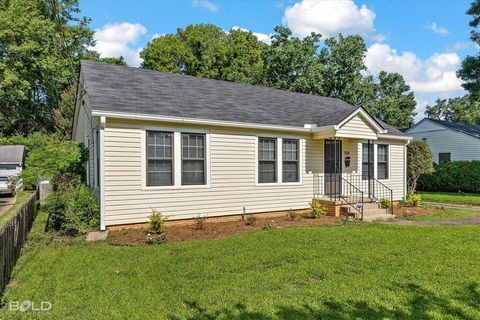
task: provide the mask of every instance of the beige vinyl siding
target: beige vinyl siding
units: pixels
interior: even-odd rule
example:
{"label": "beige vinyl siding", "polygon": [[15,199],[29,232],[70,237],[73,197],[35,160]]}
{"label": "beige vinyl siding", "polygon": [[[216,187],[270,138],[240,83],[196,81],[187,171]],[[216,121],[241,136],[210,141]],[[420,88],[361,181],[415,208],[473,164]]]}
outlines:
{"label": "beige vinyl siding", "polygon": [[375,132],[360,115],[356,115],[342,126],[339,129],[336,134],[337,137],[346,137],[362,139],[376,139],[377,137]]}
{"label": "beige vinyl siding", "polygon": [[[312,174],[303,173],[303,183],[294,185],[281,184],[275,185],[257,185],[255,180],[256,160],[256,137],[259,132],[244,130],[234,130],[214,127],[210,131],[210,158],[211,182],[209,187],[201,186],[197,187],[157,189],[142,188],[142,153],[141,136],[142,128],[149,123],[116,121],[108,118],[105,130],[105,214],[106,226],[111,225],[146,222],[154,207],[170,219],[189,218],[196,217],[198,214],[212,216],[235,214],[241,214],[244,206],[248,212],[261,212],[307,208],[312,196],[313,179]],[[307,135],[303,148],[303,168],[307,168],[305,153],[310,146],[311,141]],[[266,132],[260,136],[276,135],[282,137],[280,132]],[[179,125],[166,124],[167,128]],[[285,136],[292,136],[286,132]]]}
{"label": "beige vinyl siding", "polygon": [[417,140],[427,139],[425,141],[429,146],[432,151],[434,160],[437,164],[439,161],[439,153],[451,153],[451,161],[461,161],[480,160],[480,139],[471,136],[463,133],[452,130],[431,122],[432,121],[425,120],[410,131],[407,134]]}
{"label": "beige vinyl siding", "polygon": [[389,179],[383,180],[378,180],[393,190],[393,196],[394,200],[401,200],[404,196],[404,182],[405,172],[404,159],[405,143],[392,140],[381,140],[377,142],[380,144],[389,144]]}

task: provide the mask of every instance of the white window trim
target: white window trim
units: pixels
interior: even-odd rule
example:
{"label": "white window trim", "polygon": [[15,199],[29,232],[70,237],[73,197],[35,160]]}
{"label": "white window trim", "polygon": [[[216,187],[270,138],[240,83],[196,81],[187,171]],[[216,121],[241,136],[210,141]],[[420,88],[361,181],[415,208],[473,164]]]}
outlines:
{"label": "white window trim", "polygon": [[[375,142],[374,147],[374,157],[375,155],[374,164],[374,173],[375,179],[376,179],[382,182],[384,181],[387,182],[391,180],[391,145],[388,143],[380,141],[381,142]],[[379,143],[381,145],[387,145],[387,149],[388,157],[387,161],[388,169],[388,178],[386,179],[379,179],[378,176],[378,170],[377,172],[378,166],[378,147]]]}
{"label": "white window trim", "polygon": [[[391,144],[387,142],[381,141],[376,141],[378,140],[370,142],[373,144],[374,162],[374,178],[378,180],[383,183],[384,182],[389,182],[391,179]],[[388,179],[378,179],[378,146],[379,144],[383,145],[387,145],[388,159]],[[362,169],[363,144],[368,142],[368,140],[362,140],[357,143],[359,144],[358,145],[359,155],[357,163],[359,170],[359,174],[361,175],[363,174]]]}
{"label": "white window trim", "polygon": [[[296,136],[276,135],[266,134],[264,135],[260,134],[255,136],[255,186],[263,187],[282,186],[296,186],[303,185],[303,175],[304,143],[305,139],[301,137]],[[258,171],[259,169],[259,149],[258,151],[259,138],[269,138],[276,139],[277,145],[277,157],[276,161],[277,177],[277,182],[269,183],[259,183]],[[294,139],[299,141],[299,182],[283,182],[283,138],[288,139]]]}
{"label": "white window trim", "polygon": [[[141,132],[141,190],[163,190],[186,189],[200,189],[211,188],[211,135],[209,130],[185,128],[167,127],[148,126],[146,127],[142,127]],[[170,186],[146,186],[146,131],[152,131],[173,132],[173,174],[174,184]],[[182,163],[181,154],[182,150],[181,141],[181,133],[192,133],[205,134],[205,159],[206,163],[205,168],[205,172],[206,184],[200,185],[181,185]]]}

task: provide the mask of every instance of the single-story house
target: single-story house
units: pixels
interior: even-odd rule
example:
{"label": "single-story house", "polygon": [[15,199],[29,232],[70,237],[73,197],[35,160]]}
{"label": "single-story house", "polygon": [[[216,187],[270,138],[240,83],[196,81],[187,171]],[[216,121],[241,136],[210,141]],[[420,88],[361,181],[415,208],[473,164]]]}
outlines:
{"label": "single-story house", "polygon": [[361,107],[355,107],[339,99],[285,91],[269,88],[82,60],[79,81],[73,136],[76,141],[84,143],[89,150],[90,158],[87,164],[87,181],[99,198],[101,209],[101,229],[111,226],[145,223],[155,208],[170,220],[195,218],[199,215],[210,217],[306,209],[314,197],[324,202],[328,210],[348,207],[357,217],[362,217],[365,204],[385,198],[397,201],[406,195],[406,146],[411,138],[393,127],[374,118]]}
{"label": "single-story house", "polygon": [[24,166],[25,162],[25,149],[23,145],[7,145],[3,146],[0,146],[0,176],[5,177],[18,176],[21,172]]}
{"label": "single-story house", "polygon": [[429,118],[425,118],[404,132],[416,140],[423,140],[428,144],[433,154],[433,158],[436,163],[441,163],[453,161],[468,160],[480,160],[480,125],[475,125],[463,124]]}

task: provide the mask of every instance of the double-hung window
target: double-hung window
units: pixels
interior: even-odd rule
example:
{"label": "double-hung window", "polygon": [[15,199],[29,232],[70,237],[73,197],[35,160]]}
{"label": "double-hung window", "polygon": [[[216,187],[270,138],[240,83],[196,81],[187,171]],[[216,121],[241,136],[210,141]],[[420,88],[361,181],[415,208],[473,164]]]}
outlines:
{"label": "double-hung window", "polygon": [[388,145],[384,144],[378,144],[377,147],[377,178],[380,179],[388,179],[389,177],[389,165],[388,161],[389,157],[388,152]]}
{"label": "double-hung window", "polygon": [[295,139],[283,139],[282,144],[282,182],[299,182],[299,140]]}
{"label": "double-hung window", "polygon": [[206,166],[205,155],[205,134],[182,133],[182,185],[201,185],[205,184],[205,170]]}
{"label": "double-hung window", "polygon": [[171,132],[147,131],[147,177],[146,181],[148,186],[170,186],[174,184],[174,176],[173,172],[174,167],[173,160],[173,133]]}
{"label": "double-hung window", "polygon": [[277,183],[277,138],[258,138],[258,158],[259,162],[258,181],[260,183]]}
{"label": "double-hung window", "polygon": [[366,181],[369,177],[373,177],[373,163],[374,157],[373,148],[373,144],[363,143],[362,146],[362,179]]}

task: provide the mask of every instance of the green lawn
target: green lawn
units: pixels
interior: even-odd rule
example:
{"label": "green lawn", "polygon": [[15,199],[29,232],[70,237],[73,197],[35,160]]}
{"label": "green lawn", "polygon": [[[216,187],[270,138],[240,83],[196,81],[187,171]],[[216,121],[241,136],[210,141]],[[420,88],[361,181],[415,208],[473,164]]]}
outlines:
{"label": "green lawn", "polygon": [[34,191],[22,191],[17,194],[17,196],[16,203],[4,213],[0,216],[0,227],[6,223],[15,213],[20,206],[24,203],[33,192]]}
{"label": "green lawn", "polygon": [[[80,240],[64,241],[42,234],[46,215],[42,212],[36,222],[25,251],[16,268],[11,286],[7,289],[0,315],[2,319],[265,319],[480,319],[480,269],[478,263],[480,256],[479,227],[419,227],[372,224],[268,230],[241,234],[226,239],[173,243],[157,246],[110,246],[100,243],[88,244]],[[21,312],[8,310],[9,301],[51,301],[52,309],[46,312]]]}
{"label": "green lawn", "polygon": [[409,216],[404,219],[415,221],[430,221],[445,220],[465,218],[480,217],[480,211],[457,209],[446,208],[440,213],[425,215]]}
{"label": "green lawn", "polygon": [[453,204],[466,205],[471,205],[480,206],[480,194],[464,194],[454,193],[432,192],[418,192],[421,196],[423,201],[424,201]]}

